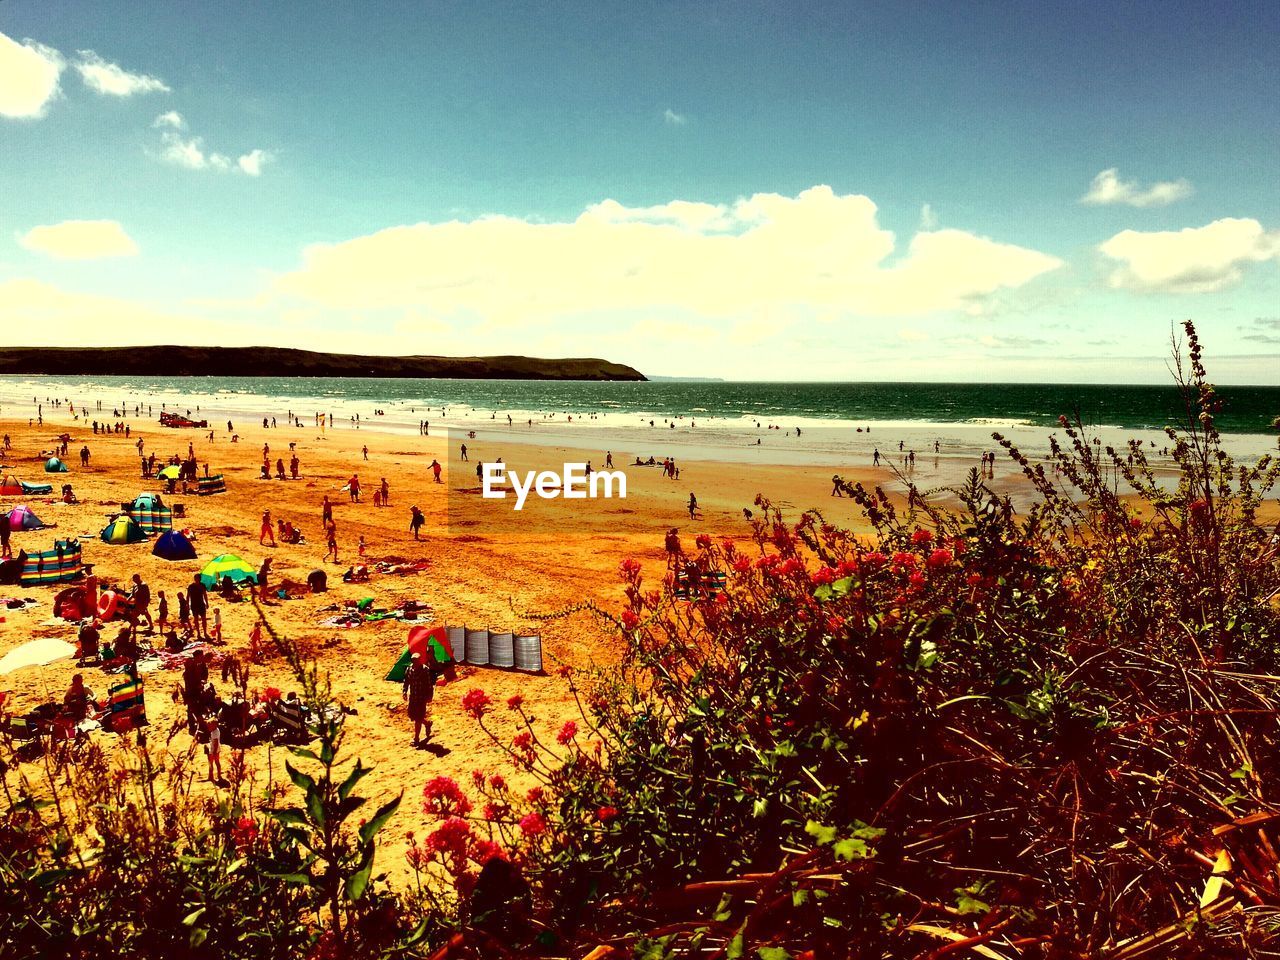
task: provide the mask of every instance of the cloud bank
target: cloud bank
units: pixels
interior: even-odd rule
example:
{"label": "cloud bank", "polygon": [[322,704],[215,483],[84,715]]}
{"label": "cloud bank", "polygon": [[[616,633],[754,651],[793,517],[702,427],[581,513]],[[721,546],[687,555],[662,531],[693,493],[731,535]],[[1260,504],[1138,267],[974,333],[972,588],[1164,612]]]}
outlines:
{"label": "cloud bank", "polygon": [[609,200],[590,206],[572,222],[539,223],[505,216],[393,227],[347,241],[307,247],[300,269],[276,278],[275,292],[335,309],[424,307],[439,315],[469,315],[500,323],[674,307],[711,317],[736,317],[770,308],[801,307],[823,313],[898,316],[964,308],[999,290],[1019,287],[1063,264],[1057,257],[954,229],[919,232],[898,255],[895,235],[877,224],[877,206],[864,195],[838,195],[828,186],[816,186],[793,197],[763,192],[727,205],[680,201],[637,209]]}
{"label": "cloud bank", "polygon": [[20,43],[0,32],[0,116],[12,118],[38,118],[44,115],[48,106],[59,95],[61,74],[65,66],[65,60],[57,50],[28,39]]}
{"label": "cloud bank", "polygon": [[1144,232],[1124,230],[1097,247],[1101,253],[1119,263],[1109,277],[1110,287],[1147,292],[1202,293],[1218,291],[1239,282],[1247,265],[1280,258],[1280,231],[1266,231],[1256,219],[1223,218],[1197,228],[1186,228],[1178,231]]}
{"label": "cloud bank", "polygon": [[57,224],[36,226],[18,238],[18,242],[28,250],[61,260],[85,260],[132,256],[138,254],[138,247],[116,220],[69,220]]}

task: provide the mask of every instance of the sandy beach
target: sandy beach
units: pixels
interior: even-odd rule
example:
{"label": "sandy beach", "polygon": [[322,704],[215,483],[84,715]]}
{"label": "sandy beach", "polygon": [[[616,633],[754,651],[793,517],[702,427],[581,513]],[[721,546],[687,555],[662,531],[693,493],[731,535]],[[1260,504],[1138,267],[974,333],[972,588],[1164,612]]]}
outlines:
{"label": "sandy beach", "polygon": [[[313,650],[338,699],[356,711],[348,726],[348,749],[379,768],[371,782],[379,798],[404,790],[407,799],[385,839],[397,843],[421,821],[416,797],[425,781],[442,773],[462,779],[478,768],[506,769],[504,757],[458,706],[464,691],[482,687],[499,703],[520,693],[549,736],[578,711],[560,667],[582,668],[610,659],[612,641],[589,613],[544,621],[536,618],[588,600],[615,611],[622,601],[618,565],[633,556],[655,582],[667,572],[663,536],[674,525],[688,541],[700,533],[743,540],[750,532],[742,511],[763,491],[791,515],[816,505],[832,521],[847,524],[857,521],[851,501],[831,496],[830,469],[682,461],[680,480],[664,478],[659,467],[630,468],[626,500],[532,501],[519,514],[502,501],[480,503],[474,476],[458,477],[458,444],[469,441],[472,462],[505,456],[525,468],[579,459],[578,451],[451,437],[408,437],[367,428],[295,429],[261,428],[261,422],[236,424],[239,440],[233,444],[221,421],[210,442],[208,430],[161,428],[156,422],[130,418],[130,434],[94,435],[89,424],[45,405],[43,426],[11,418],[0,420],[0,430],[12,439],[3,470],[31,483],[72,484],[80,503],[69,506],[55,496],[5,498],[6,509],[25,503],[52,529],[13,532],[13,549],[48,549],[54,539],[78,537],[99,581],[126,587],[134,572],[167,597],[176,618],[176,595],[210,557],[232,552],[256,567],[270,555],[274,582],[305,579],[316,568],[328,573],[329,592],[269,604],[270,623]],[[438,694],[434,710],[436,754],[414,750],[399,686],[382,679],[403,649],[409,624],[394,620],[346,629],[321,625],[331,605],[367,597],[384,607],[415,599],[433,608],[433,623],[541,632],[545,676],[467,667]],[[186,511],[174,526],[194,531],[199,560],[170,563],[151,555],[152,541],[110,546],[97,536],[110,517],[141,492],[161,492],[163,481],[140,478],[137,440],[162,460],[193,447],[201,464],[226,477],[227,493],[210,496],[167,496]],[[77,625],[53,618],[52,599],[61,587],[20,588],[0,588],[4,597],[33,597],[36,605],[0,612],[0,655],[33,638],[55,636],[74,642]],[[60,699],[77,667],[67,660],[0,678],[10,712],[21,713],[49,699]],[[151,742],[162,743],[186,710],[175,698],[182,677],[178,670],[157,670],[144,676]],[[341,574],[356,561],[359,538],[365,538],[367,565],[386,558],[428,561],[425,571],[403,576],[373,574],[368,584],[343,584]],[[257,613],[250,602],[228,603],[216,598],[227,650],[244,658]],[[263,509],[303,530],[307,543],[273,547],[258,544]],[[291,440],[301,463],[299,481],[258,480],[264,443],[288,462]],[[278,656],[250,668],[249,691],[295,686]],[[340,562],[325,561],[320,502],[326,494],[333,502]],[[43,454],[64,430],[71,435],[67,474],[45,474]],[[282,751],[263,745],[246,750],[246,762],[265,779],[271,751],[278,776]],[[167,744],[171,752],[191,754],[201,770],[204,756],[183,727]],[[117,678],[86,667],[86,683],[100,698]],[[357,505],[340,488],[357,472],[367,492]],[[427,519],[417,542],[408,527],[410,505],[420,506]],[[847,478],[889,483],[889,470],[842,471]],[[390,507],[374,507],[371,493],[385,477],[390,489]],[[445,465],[445,483],[435,484],[428,466],[434,457]],[[699,519],[690,521],[686,505],[690,491],[697,491]],[[109,748],[120,741],[103,731],[92,736]],[[81,468],[78,451],[86,444],[91,452],[88,468]],[[490,721],[501,731],[508,723],[501,710]],[[400,859],[392,855],[383,868],[399,869]],[[221,695],[232,687],[214,677]]]}

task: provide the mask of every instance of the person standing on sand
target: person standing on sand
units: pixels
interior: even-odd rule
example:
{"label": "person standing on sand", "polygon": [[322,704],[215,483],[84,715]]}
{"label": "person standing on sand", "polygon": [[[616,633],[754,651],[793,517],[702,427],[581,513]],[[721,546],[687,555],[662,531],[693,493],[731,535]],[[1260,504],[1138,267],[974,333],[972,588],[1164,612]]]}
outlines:
{"label": "person standing on sand", "polygon": [[333,520],[332,504],[328,496],[325,495],[322,502],[322,524],[328,525]]}
{"label": "person standing on sand", "polygon": [[468,456],[467,445],[464,443],[462,443],[460,449],[460,457],[462,461],[468,461]]}
{"label": "person standing on sand", "polygon": [[876,447],[873,452],[873,466],[879,467],[881,456],[877,448]]}
{"label": "person standing on sand", "polygon": [[187,588],[187,595],[190,607],[190,611],[194,624],[196,636],[202,639],[208,640],[208,626],[207,622],[208,604],[208,596],[207,591],[198,573],[193,575],[193,579]]}
{"label": "person standing on sand", "polygon": [[843,485],[840,476],[837,474],[832,477],[833,488],[831,495],[843,498],[843,494],[842,489]]}
{"label": "person standing on sand", "polygon": [[442,468],[440,463],[435,458],[429,466],[433,473],[435,483],[442,483],[441,474]]}
{"label": "person standing on sand", "polygon": [[292,479],[295,480],[299,479],[300,461],[296,454],[291,457],[290,466],[290,471]]}
{"label": "person standing on sand", "polygon": [[414,721],[414,735],[412,744],[416,749],[419,745],[421,728],[426,725],[426,737],[424,743],[430,740],[432,731],[432,723],[429,717],[435,687],[440,675],[433,657],[425,657],[421,652],[414,652],[411,656],[411,661],[406,671],[402,689],[402,698],[407,701],[409,718]]}
{"label": "person standing on sand", "polygon": [[387,479],[384,477],[381,478],[380,489],[382,501],[382,505],[385,507],[390,507],[389,492],[389,485]]}
{"label": "person standing on sand", "polygon": [[151,592],[149,585],[144,582],[139,574],[135,573],[132,577],[133,587],[129,594],[130,608],[130,622],[132,633],[136,634],[137,626],[139,618],[146,618],[148,633],[155,633],[155,626],[149,611]]}
{"label": "person standing on sand", "polygon": [[368,455],[369,451],[367,445],[362,447],[363,458],[366,462],[369,458]]}
{"label": "person standing on sand", "polygon": [[419,533],[420,529],[424,522],[425,518],[418,506],[414,505],[411,509],[410,529],[413,533],[415,541],[420,539]]}
{"label": "person standing on sand", "polygon": [[80,457],[82,464],[82,468],[87,468],[90,457],[90,451],[86,444],[80,451]]}
{"label": "person standing on sand", "polygon": [[262,517],[260,533],[260,545],[269,540],[272,547],[277,545],[275,540],[271,513],[269,509],[264,511]]}
{"label": "person standing on sand", "polygon": [[688,503],[688,511],[690,519],[697,519],[698,503],[696,497],[693,492],[690,491]]}
{"label": "person standing on sand", "polygon": [[358,475],[354,473],[347,485],[351,502],[356,503],[360,503],[360,483]]}
{"label": "person standing on sand", "polygon": [[338,563],[338,549],[336,539],[336,526],[331,519],[326,527],[326,553],[324,559],[328,559],[331,553],[334,562]]}

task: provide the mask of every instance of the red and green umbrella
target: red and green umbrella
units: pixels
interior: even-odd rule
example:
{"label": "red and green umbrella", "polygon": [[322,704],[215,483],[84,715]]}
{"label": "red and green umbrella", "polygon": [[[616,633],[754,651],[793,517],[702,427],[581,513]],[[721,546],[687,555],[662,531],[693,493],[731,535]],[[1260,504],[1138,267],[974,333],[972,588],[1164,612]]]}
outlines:
{"label": "red and green umbrella", "polygon": [[402,682],[406,671],[413,655],[431,656],[435,661],[445,666],[446,677],[450,680],[454,678],[452,668],[456,661],[444,626],[429,627],[419,625],[410,629],[406,649],[385,679],[394,682]]}

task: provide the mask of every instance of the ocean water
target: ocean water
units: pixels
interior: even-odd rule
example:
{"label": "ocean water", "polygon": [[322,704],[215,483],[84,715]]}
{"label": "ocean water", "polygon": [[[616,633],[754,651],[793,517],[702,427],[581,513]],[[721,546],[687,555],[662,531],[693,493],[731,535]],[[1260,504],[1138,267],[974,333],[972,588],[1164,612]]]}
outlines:
{"label": "ocean water", "polygon": [[[1176,388],[1137,386],[902,383],[566,382],[343,378],[258,378],[0,377],[0,417],[34,417],[38,401],[63,397],[92,412],[88,418],[114,419],[113,410],[127,411],[122,420],[157,419],[162,409],[191,413],[221,431],[229,419],[239,426],[270,417],[302,438],[313,428],[315,413],[331,414],[338,430],[373,430],[413,437],[425,419],[434,437],[448,431],[488,457],[515,455],[510,443],[583,451],[583,459],[610,451],[619,462],[667,456],[760,464],[857,466],[874,462],[876,453],[896,464],[917,450],[940,478],[951,477],[996,446],[991,434],[998,431],[1031,456],[1045,456],[1060,415],[1081,417],[1088,439],[1119,447],[1137,438],[1157,460],[1168,443],[1163,427],[1183,425],[1187,412]],[[1222,387],[1223,410],[1218,420],[1229,453],[1244,463],[1277,450],[1270,423],[1280,412],[1280,387]],[[301,417],[301,425],[289,428],[288,412]]]}
{"label": "ocean water", "polygon": [[[292,401],[295,412],[341,412],[394,408],[400,420],[406,412],[427,414],[448,407],[455,415],[524,414],[523,418],[607,415],[614,422],[654,419],[758,421],[782,426],[916,423],[1055,427],[1059,416],[1079,414],[1085,425],[1154,431],[1185,421],[1185,408],[1178,391],[1170,386],[892,383],[666,382],[568,382],[345,378],[168,378],[96,377],[60,378],[0,376],[0,396],[19,403],[25,397],[118,397],[118,403],[132,405],[139,397],[171,398],[170,406],[182,406],[189,400],[218,408],[257,407],[250,398]],[[1222,433],[1267,434],[1272,419],[1280,415],[1280,386],[1220,387],[1224,408],[1216,420]]]}

